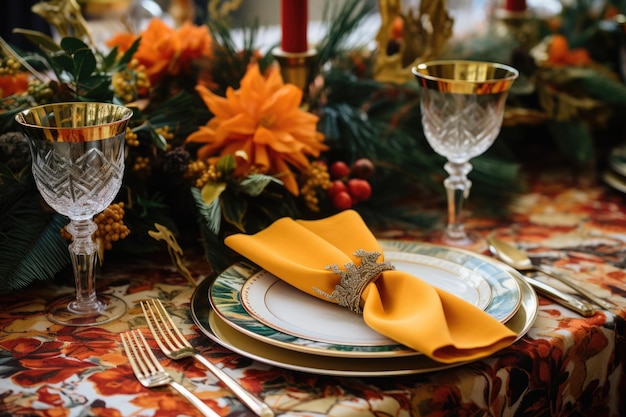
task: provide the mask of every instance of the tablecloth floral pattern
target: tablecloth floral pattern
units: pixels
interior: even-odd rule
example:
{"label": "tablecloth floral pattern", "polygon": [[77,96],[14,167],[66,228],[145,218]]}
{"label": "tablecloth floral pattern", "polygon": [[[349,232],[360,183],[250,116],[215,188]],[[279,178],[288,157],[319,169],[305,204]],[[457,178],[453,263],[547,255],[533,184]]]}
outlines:
{"label": "tablecloth floral pattern", "polygon": [[[300,416],[591,416],[626,416],[626,197],[599,184],[570,187],[551,181],[541,183],[517,200],[510,219],[501,220],[474,218],[468,225],[481,233],[496,232],[500,238],[519,243],[536,258],[567,270],[574,279],[620,307],[612,312],[600,311],[586,319],[541,297],[538,316],[530,331],[512,346],[487,359],[443,371],[408,376],[365,378],[323,376],[288,370],[256,362],[220,347],[197,331],[188,308],[194,289],[168,262],[147,259],[107,263],[98,281],[101,288],[124,298],[130,307],[125,317],[114,323],[89,328],[65,327],[48,322],[43,315],[46,301],[61,290],[70,292],[74,289],[43,282],[0,298],[0,416],[195,416],[199,413],[170,389],[146,389],[134,377],[120,343],[119,333],[130,328],[146,327],[138,301],[156,296],[162,300],[192,344],[242,383],[246,388],[263,398],[279,415]],[[250,415],[249,411],[206,370],[190,358],[174,362],[162,356],[146,328],[144,332],[164,366],[222,416]],[[204,279],[210,272],[200,256],[187,255],[188,267],[196,279]],[[405,232],[396,232],[395,238],[416,238]],[[565,290],[557,281],[549,282]]]}

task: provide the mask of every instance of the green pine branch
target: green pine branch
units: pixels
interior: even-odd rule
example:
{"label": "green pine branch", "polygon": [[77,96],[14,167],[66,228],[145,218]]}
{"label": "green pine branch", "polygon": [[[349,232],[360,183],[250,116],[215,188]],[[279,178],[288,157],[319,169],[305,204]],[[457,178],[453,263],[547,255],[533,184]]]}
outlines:
{"label": "green pine branch", "polygon": [[3,175],[0,179],[0,193],[2,197],[0,201],[0,291],[9,291],[24,287],[38,280],[47,280],[52,278],[70,263],[67,241],[61,237],[60,230],[67,222],[66,218],[43,208],[39,195],[30,177],[22,179]]}

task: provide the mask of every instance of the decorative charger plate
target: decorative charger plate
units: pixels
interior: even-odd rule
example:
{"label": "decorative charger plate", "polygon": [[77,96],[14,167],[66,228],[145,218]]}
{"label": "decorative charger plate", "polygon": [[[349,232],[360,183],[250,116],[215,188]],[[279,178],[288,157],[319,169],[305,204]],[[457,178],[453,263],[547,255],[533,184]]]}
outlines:
{"label": "decorative charger plate", "polygon": [[[260,276],[278,283],[282,281],[255,265],[243,262],[232,266],[217,277],[209,291],[209,299],[213,309],[224,322],[250,337],[287,349],[324,356],[374,358],[421,355],[420,353],[387,338],[368,328],[361,317],[341,307],[302,293],[286,284],[279,285],[278,297],[288,291],[288,297],[301,297],[297,300],[314,309],[319,308],[318,313],[306,312],[319,317],[332,312],[332,318],[325,321],[326,325],[333,326],[332,332],[326,332],[325,337],[330,333],[337,338],[343,329],[344,340],[321,341],[316,338],[319,334],[304,334],[303,337],[278,330],[261,322],[245,308],[242,302],[242,289],[247,280]],[[512,317],[520,306],[521,295],[518,283],[500,264],[479,255],[440,246],[409,242],[403,242],[389,241],[381,241],[386,259],[391,260],[396,267],[421,277],[430,276],[431,283],[451,292],[482,308],[496,319],[505,322]],[[299,328],[302,333],[311,329]]]}
{"label": "decorative charger plate", "polygon": [[[317,374],[341,376],[372,377],[417,374],[431,372],[451,368],[462,364],[445,364],[431,360],[424,355],[377,358],[369,358],[355,357],[351,358],[317,355],[280,347],[249,336],[227,324],[215,312],[209,302],[208,293],[212,282],[207,278],[197,287],[192,296],[190,305],[192,318],[202,333],[219,345],[241,355],[266,364],[292,370]],[[520,292],[520,307],[506,323],[507,327],[518,334],[517,340],[524,336],[535,320],[539,308],[536,294],[527,282],[520,278],[518,272],[502,264],[503,269],[515,280]],[[487,261],[489,258],[477,255]]]}

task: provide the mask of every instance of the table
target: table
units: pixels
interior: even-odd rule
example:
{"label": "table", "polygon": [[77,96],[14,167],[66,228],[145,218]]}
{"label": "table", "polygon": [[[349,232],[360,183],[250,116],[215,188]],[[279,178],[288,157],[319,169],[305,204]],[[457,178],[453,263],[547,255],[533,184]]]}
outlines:
{"label": "table", "polygon": [[[130,328],[146,328],[138,300],[159,297],[192,343],[251,391],[263,398],[279,415],[300,416],[410,416],[488,415],[493,416],[625,416],[626,408],[626,196],[597,182],[566,184],[562,177],[545,176],[515,202],[509,219],[473,218],[468,225],[483,235],[493,231],[501,238],[522,245],[535,257],[565,269],[579,283],[620,306],[612,313],[601,311],[586,319],[541,297],[538,315],[530,331],[515,344],[484,360],[433,373],[377,378],[318,375],[288,370],[253,361],[213,343],[196,328],[188,307],[195,287],[177,273],[165,257],[105,263],[98,280],[101,292],[107,289],[124,298],[130,307],[126,315],[115,323],[89,328],[65,327],[49,323],[43,315],[46,300],[62,291],[73,292],[73,288],[52,282],[38,283],[24,290],[0,296],[0,416],[158,416],[199,415],[177,394],[167,388],[150,390],[142,387],[133,376],[120,342],[119,333]],[[162,364],[222,416],[251,414],[204,369],[189,358],[174,363],[161,355]],[[211,272],[199,253],[185,252],[189,270],[198,281],[207,278]],[[393,238],[412,239],[411,232],[394,232]],[[538,277],[564,289],[558,282]]]}

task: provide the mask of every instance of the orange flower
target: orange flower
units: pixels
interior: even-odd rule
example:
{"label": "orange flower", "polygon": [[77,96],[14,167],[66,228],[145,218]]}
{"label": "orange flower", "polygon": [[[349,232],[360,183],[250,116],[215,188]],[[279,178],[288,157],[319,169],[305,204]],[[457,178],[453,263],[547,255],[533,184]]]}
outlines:
{"label": "orange flower", "polygon": [[141,42],[134,56],[141,65],[145,66],[147,75],[152,83],[156,83],[166,74],[174,76],[188,71],[193,60],[210,56],[211,52],[212,39],[206,26],[196,26],[188,22],[184,23],[178,30],[173,29],[158,18],[154,18],[140,35],[125,33],[119,34],[107,41],[107,46],[112,47],[117,46],[121,52],[126,52],[137,38],[141,36]]}
{"label": "orange flower", "polygon": [[198,85],[196,89],[214,116],[206,125],[201,127],[187,138],[187,142],[205,143],[198,151],[198,158],[203,159],[216,156],[233,155],[237,158],[237,175],[245,175],[251,172],[258,172],[277,176],[294,195],[298,194],[297,182],[291,167],[301,171],[309,166],[307,155],[317,156],[328,147],[323,144],[324,136],[316,129],[318,117],[299,108],[303,94],[295,85],[285,84],[277,67],[270,68],[267,78],[263,78],[257,63],[249,67],[241,82],[241,87],[238,91],[228,87],[225,97],[218,96],[202,85]]}
{"label": "orange flower", "polygon": [[566,65],[583,66],[591,63],[591,59],[587,50],[582,48],[570,48],[569,43],[566,37],[559,34],[554,34],[552,37],[548,46],[548,62],[553,65]]}
{"label": "orange flower", "polygon": [[26,92],[28,88],[29,74],[24,72],[25,73],[19,73],[15,75],[4,75],[0,76],[0,97],[6,97],[18,93]]}

